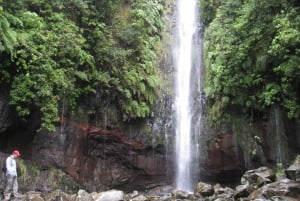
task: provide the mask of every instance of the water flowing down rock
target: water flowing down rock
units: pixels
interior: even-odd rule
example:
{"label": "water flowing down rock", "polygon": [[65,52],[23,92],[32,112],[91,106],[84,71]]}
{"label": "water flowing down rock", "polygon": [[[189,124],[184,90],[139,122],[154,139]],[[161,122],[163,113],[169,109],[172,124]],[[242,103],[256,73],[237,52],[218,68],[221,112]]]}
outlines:
{"label": "water flowing down rock", "polygon": [[195,129],[199,127],[201,120],[193,122],[193,119],[200,119],[202,112],[194,113],[196,107],[195,105],[199,106],[200,102],[192,101],[199,99],[200,83],[199,79],[201,78],[200,72],[201,64],[201,56],[193,56],[195,50],[199,51],[199,55],[201,55],[200,43],[198,43],[198,19],[197,0],[181,0],[177,2],[177,10],[178,12],[175,35],[174,52],[174,63],[176,71],[176,82],[175,86],[176,92],[175,102],[176,122],[176,151],[176,184],[178,189],[189,191],[193,191],[193,186],[196,182],[198,168],[195,168],[198,166],[200,154],[198,154],[198,141],[196,140],[200,134],[201,130]]}

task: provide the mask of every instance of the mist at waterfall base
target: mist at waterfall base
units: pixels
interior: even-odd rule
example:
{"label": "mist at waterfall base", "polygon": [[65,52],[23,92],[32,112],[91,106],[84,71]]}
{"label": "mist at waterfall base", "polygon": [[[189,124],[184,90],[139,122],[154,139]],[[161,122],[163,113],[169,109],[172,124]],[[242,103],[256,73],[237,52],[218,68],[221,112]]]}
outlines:
{"label": "mist at waterfall base", "polygon": [[201,106],[201,62],[202,64],[201,41],[199,35],[200,30],[199,21],[197,8],[198,8],[197,0],[177,0],[177,17],[175,39],[175,43],[173,47],[173,51],[174,63],[176,71],[175,86],[176,91],[175,95],[176,133],[176,183],[176,188],[179,189],[189,191],[193,191],[194,186],[199,180],[199,159],[200,155],[199,150],[199,141],[201,133],[201,121],[202,117]]}

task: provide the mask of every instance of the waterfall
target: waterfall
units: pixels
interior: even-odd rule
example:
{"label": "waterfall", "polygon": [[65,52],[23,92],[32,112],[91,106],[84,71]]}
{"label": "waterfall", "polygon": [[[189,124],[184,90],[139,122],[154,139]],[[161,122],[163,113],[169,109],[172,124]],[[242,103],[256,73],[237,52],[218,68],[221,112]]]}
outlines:
{"label": "waterfall", "polygon": [[269,137],[268,138],[270,144],[272,148],[271,150],[272,150],[271,154],[274,159],[275,162],[276,160],[276,164],[279,165],[279,164],[285,166],[287,165],[289,160],[288,147],[287,138],[285,133],[286,133],[284,126],[283,116],[282,116],[280,108],[276,105],[271,108],[270,113],[270,127],[268,133]]}
{"label": "waterfall", "polygon": [[176,81],[175,105],[176,113],[176,188],[189,191],[193,190],[193,186],[197,180],[197,171],[199,171],[198,165],[199,147],[198,138],[201,126],[198,125],[201,121],[201,111],[198,110],[201,100],[201,86],[200,76],[201,57],[202,57],[198,34],[199,30],[197,12],[197,0],[177,0],[177,18],[176,43],[174,46],[174,62],[176,70]]}

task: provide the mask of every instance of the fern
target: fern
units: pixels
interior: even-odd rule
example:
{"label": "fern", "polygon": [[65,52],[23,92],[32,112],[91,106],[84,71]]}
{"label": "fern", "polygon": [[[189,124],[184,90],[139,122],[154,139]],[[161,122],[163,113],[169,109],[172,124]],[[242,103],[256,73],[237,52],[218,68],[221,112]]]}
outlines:
{"label": "fern", "polygon": [[[6,17],[1,13],[0,14],[0,45],[2,41],[2,43],[5,51],[7,51],[12,57],[14,48],[17,45],[17,41],[16,32],[11,29]],[[0,10],[2,10],[2,7],[0,7]]]}
{"label": "fern", "polygon": [[75,71],[75,73],[74,74],[80,79],[84,81],[89,81],[88,76],[85,72],[81,71]]}

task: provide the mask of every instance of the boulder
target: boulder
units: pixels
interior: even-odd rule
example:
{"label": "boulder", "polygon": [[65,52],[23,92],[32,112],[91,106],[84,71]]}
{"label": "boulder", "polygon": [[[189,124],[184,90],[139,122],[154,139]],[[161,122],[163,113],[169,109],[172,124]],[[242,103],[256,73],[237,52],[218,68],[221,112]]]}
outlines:
{"label": "boulder", "polygon": [[133,199],[130,200],[134,201],[148,201],[149,199],[144,195],[138,195],[138,196],[133,198]]}
{"label": "boulder", "polygon": [[96,196],[95,196],[94,200],[97,201],[122,201],[124,200],[124,196],[125,196],[124,192],[119,190],[108,190],[110,191],[105,191],[98,194],[100,195]]}
{"label": "boulder", "polygon": [[300,181],[300,155],[298,155],[292,165],[289,166],[285,171],[285,173],[287,177],[288,178],[295,181]]}
{"label": "boulder", "polygon": [[187,191],[175,189],[175,191],[174,189],[171,193],[173,199],[188,199],[190,195]]}
{"label": "boulder", "polygon": [[248,196],[247,200],[255,200],[259,199],[274,200],[299,200],[300,198],[300,183],[298,182],[287,179],[282,180],[267,184],[258,189],[254,191]]}
{"label": "boulder", "polygon": [[232,189],[228,187],[223,187],[219,184],[216,184],[214,187],[215,200],[217,201],[218,200],[233,200],[234,195],[235,191]]}
{"label": "boulder", "polygon": [[[92,195],[87,192],[86,191],[81,189],[81,190],[78,191],[77,196],[75,200],[76,201],[89,201],[93,200]],[[99,201],[98,199],[97,201]],[[111,201],[113,201],[112,199]]]}
{"label": "boulder", "polygon": [[200,182],[196,184],[194,191],[194,195],[197,197],[206,196],[210,196],[214,194],[214,189],[212,185],[206,183]]}
{"label": "boulder", "polygon": [[[40,192],[29,191],[28,193],[27,191],[27,199],[29,200],[40,201],[44,201],[44,197],[43,199]],[[56,197],[53,197],[55,198],[51,200],[55,200]],[[49,201],[52,199],[48,199]]]}
{"label": "boulder", "polygon": [[271,183],[271,182],[275,181],[275,175],[274,171],[270,168],[266,167],[261,167],[256,169],[247,171],[242,177],[241,180],[241,184],[246,184],[248,183],[256,185],[260,187],[261,186],[267,183]]}
{"label": "boulder", "polygon": [[271,169],[267,167],[261,167],[256,169],[247,171],[242,177],[241,180],[241,185],[239,185],[236,187],[236,191],[235,198],[244,197],[248,196],[250,194],[255,190],[266,184],[270,183],[274,181],[276,177],[274,171]]}
{"label": "boulder", "polygon": [[[41,200],[42,197],[42,201],[43,200],[52,201],[60,200],[64,201],[68,201],[72,200],[75,201],[76,197],[82,193],[79,193],[79,192],[83,192],[87,193],[85,191],[81,190],[78,192],[78,194],[68,194],[63,191],[58,189],[59,190],[52,191],[44,194],[44,196],[41,196],[41,193],[39,192],[31,191],[31,194],[27,193],[28,200],[36,200]],[[30,199],[30,196],[32,196],[32,198]]]}

